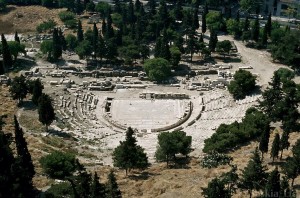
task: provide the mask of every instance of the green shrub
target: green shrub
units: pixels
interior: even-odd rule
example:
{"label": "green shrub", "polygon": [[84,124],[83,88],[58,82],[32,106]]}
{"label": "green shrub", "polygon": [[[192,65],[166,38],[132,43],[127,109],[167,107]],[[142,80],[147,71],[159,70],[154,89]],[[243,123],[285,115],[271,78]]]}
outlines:
{"label": "green shrub", "polygon": [[220,166],[218,165],[223,165],[230,164],[230,163],[233,159],[233,158],[225,154],[222,154],[214,151],[212,152],[211,152],[207,155],[201,160],[200,165],[204,168],[214,168]]}
{"label": "green shrub", "polygon": [[56,22],[54,20],[50,19],[47,21],[45,21],[40,24],[36,27],[37,32],[41,33],[52,29],[56,26]]}
{"label": "green shrub", "polygon": [[65,26],[69,28],[74,29],[77,27],[77,23],[76,19],[71,19],[69,20],[68,20],[64,22]]}
{"label": "green shrub", "polygon": [[61,21],[66,22],[64,21],[73,20],[75,19],[75,14],[69,11],[63,11],[58,14]]}

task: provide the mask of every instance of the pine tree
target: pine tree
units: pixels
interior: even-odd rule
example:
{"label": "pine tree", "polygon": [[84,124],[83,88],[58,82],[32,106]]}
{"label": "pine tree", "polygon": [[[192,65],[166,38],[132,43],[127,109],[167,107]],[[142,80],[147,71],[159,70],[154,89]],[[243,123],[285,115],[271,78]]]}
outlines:
{"label": "pine tree", "polygon": [[251,32],[252,40],[253,40],[257,42],[259,39],[259,32],[260,28],[259,24],[259,20],[257,17],[257,20],[256,18],[252,28],[252,34]]}
{"label": "pine tree", "polygon": [[209,47],[210,51],[213,52],[214,52],[218,41],[217,34],[215,31],[216,30],[212,30],[210,34]]}
{"label": "pine tree", "polygon": [[264,131],[261,136],[259,144],[259,150],[261,151],[262,155],[262,160],[263,158],[263,154],[268,152],[268,146],[270,134],[270,131],[268,130],[264,130]]}
{"label": "pine tree", "polygon": [[98,27],[97,29],[96,23],[94,23],[93,28],[93,39],[92,43],[93,49],[94,56],[93,54],[94,59],[96,59],[96,55],[98,47],[99,42],[99,38]]}
{"label": "pine tree", "polygon": [[282,167],[283,172],[286,176],[288,179],[292,179],[291,187],[292,186],[293,188],[295,178],[299,175],[299,169],[298,164],[299,164],[297,160],[293,157],[287,157],[286,160],[285,164]]}
{"label": "pine tree", "polygon": [[280,146],[280,138],[278,133],[277,132],[273,141],[270,155],[271,155],[273,163],[274,161],[275,156],[277,159],[278,157]]}
{"label": "pine tree", "polygon": [[52,104],[51,98],[47,95],[46,94],[42,94],[39,99],[38,104],[39,121],[46,126],[46,131],[48,131],[48,127],[52,122],[55,118],[55,115],[54,110]]}
{"label": "pine tree", "polygon": [[109,198],[120,198],[122,197],[121,192],[119,189],[116,179],[116,178],[113,171],[111,171],[108,176],[108,180],[106,184],[106,197]]}
{"label": "pine tree", "polygon": [[224,182],[221,180],[217,178],[214,178],[213,180],[208,183],[208,186],[209,187],[201,189],[203,190],[202,195],[206,198],[217,198],[215,197],[229,198],[231,197],[229,192],[225,188]]}
{"label": "pine tree", "polygon": [[254,190],[258,190],[262,189],[265,184],[266,179],[267,177],[267,173],[265,172],[266,168],[267,167],[263,166],[259,153],[257,148],[256,148],[253,154],[253,155],[247,165],[242,172],[240,186],[241,189],[247,190],[250,196],[250,198],[252,197],[252,191]]}
{"label": "pine tree", "polygon": [[270,174],[268,178],[267,184],[266,185],[265,190],[264,192],[266,197],[279,197],[280,191],[280,176],[277,166]]}
{"label": "pine tree", "polygon": [[283,150],[286,149],[288,149],[290,145],[289,140],[289,135],[288,131],[285,130],[285,132],[284,130],[281,138],[280,141],[280,148],[281,152],[280,159],[282,159]]}
{"label": "pine tree", "polygon": [[94,198],[101,198],[105,197],[105,186],[103,185],[99,182],[99,178],[96,172],[94,174],[93,180],[91,186],[91,197]]}
{"label": "pine tree", "polygon": [[22,75],[20,76],[18,78],[18,76],[14,78],[12,82],[9,90],[13,99],[18,101],[19,104],[22,103],[23,99],[27,97],[26,96],[28,92],[28,88],[25,77]]}
{"label": "pine tree", "polygon": [[3,65],[4,71],[4,72],[8,71],[6,70],[10,68],[13,66],[13,62],[11,53],[5,37],[4,34],[1,34],[2,48]]}
{"label": "pine tree", "polygon": [[20,39],[16,30],[14,38],[16,42],[20,43]]}
{"label": "pine tree", "polygon": [[39,98],[42,94],[42,90],[44,89],[44,86],[42,84],[40,79],[36,79],[34,82],[33,86],[32,95],[32,101],[37,107]]}
{"label": "pine tree", "polygon": [[119,146],[114,150],[113,154],[113,158],[114,166],[118,167],[126,170],[126,176],[129,170],[136,168],[142,169],[145,168],[149,165],[147,156],[143,148],[136,144],[137,141],[135,137],[133,136],[134,132],[132,128],[130,127],[129,127],[126,133],[126,137],[125,141],[121,141]]}
{"label": "pine tree", "polygon": [[78,43],[82,42],[84,39],[83,34],[82,25],[80,20],[78,20],[77,31],[77,39]]}

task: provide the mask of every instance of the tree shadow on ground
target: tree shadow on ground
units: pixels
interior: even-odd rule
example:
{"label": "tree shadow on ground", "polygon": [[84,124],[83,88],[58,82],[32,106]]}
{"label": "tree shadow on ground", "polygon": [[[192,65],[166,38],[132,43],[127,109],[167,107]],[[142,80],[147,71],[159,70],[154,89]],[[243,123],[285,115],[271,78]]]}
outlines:
{"label": "tree shadow on ground", "polygon": [[18,106],[25,109],[23,110],[36,110],[37,108],[37,107],[32,101],[28,100],[24,101]]}
{"label": "tree shadow on ground", "polygon": [[176,157],[175,161],[173,162],[175,163],[169,164],[168,168],[171,169],[190,169],[191,167],[189,166],[191,158],[187,157]]}
{"label": "tree shadow on ground", "polygon": [[143,172],[139,174],[140,173],[136,173],[129,175],[128,174],[128,178],[136,181],[142,180],[146,180],[150,178],[152,176],[156,176],[161,174],[151,173],[147,171],[145,171]]}
{"label": "tree shadow on ground", "polygon": [[49,129],[48,132],[49,135],[53,136],[57,136],[63,138],[75,140],[77,139],[75,138],[70,134],[59,130],[53,129]]}
{"label": "tree shadow on ground", "polygon": [[275,162],[270,162],[267,164],[274,166],[278,166],[282,167],[285,163],[285,161],[273,161]]}
{"label": "tree shadow on ground", "polygon": [[12,71],[16,73],[17,73],[23,70],[27,70],[27,71],[31,69],[33,66],[37,66],[37,65],[34,59],[28,58],[19,58],[19,60],[18,58],[14,64],[14,67]]}

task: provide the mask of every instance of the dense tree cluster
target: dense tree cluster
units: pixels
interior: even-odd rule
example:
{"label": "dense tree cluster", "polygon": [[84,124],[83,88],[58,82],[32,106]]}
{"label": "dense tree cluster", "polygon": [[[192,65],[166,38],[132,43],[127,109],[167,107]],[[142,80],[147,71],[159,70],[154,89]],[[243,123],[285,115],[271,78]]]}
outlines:
{"label": "dense tree cluster", "polygon": [[268,117],[260,111],[254,108],[249,108],[246,112],[246,114],[241,123],[235,122],[228,125],[222,124],[218,127],[215,133],[209,138],[204,141],[205,145],[204,146],[203,151],[207,153],[213,151],[222,152],[227,151],[233,149],[242,144],[248,141],[258,137],[266,131],[267,132],[270,130]]}

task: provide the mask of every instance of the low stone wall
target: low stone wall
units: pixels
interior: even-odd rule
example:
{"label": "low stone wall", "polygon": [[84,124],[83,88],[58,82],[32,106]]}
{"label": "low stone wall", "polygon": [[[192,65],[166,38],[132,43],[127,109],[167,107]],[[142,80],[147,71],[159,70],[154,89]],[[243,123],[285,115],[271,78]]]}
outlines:
{"label": "low stone wall", "polygon": [[155,129],[151,129],[151,132],[158,132],[170,130],[179,126],[185,122],[189,119],[193,110],[193,104],[194,103],[190,102],[190,106],[189,111],[184,117],[175,123],[171,125]]}

